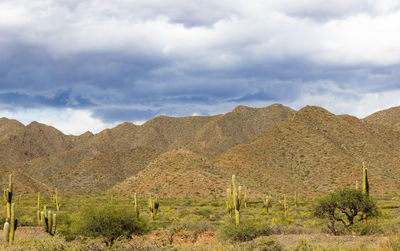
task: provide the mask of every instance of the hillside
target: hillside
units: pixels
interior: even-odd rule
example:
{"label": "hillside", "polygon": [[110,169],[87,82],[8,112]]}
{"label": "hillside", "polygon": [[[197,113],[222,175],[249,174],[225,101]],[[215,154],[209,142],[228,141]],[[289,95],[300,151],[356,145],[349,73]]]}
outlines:
{"label": "hillside", "polygon": [[107,190],[117,183],[120,182],[144,169],[151,160],[159,156],[160,152],[151,148],[143,147],[139,147],[123,152],[114,152],[96,155],[95,157],[81,161],[76,165],[66,168],[49,178],[49,181],[52,186],[62,190],[68,190],[69,192],[82,193]]}
{"label": "hillside", "polygon": [[370,115],[363,119],[365,121],[370,124],[374,124],[381,125],[391,128],[395,130],[400,131],[400,106],[396,107],[393,107],[385,110],[379,111]]}
{"label": "hillside", "polygon": [[210,197],[216,194],[220,195],[224,192],[229,183],[229,179],[224,179],[218,170],[214,169],[210,163],[206,158],[187,150],[180,149],[167,152],[161,155],[150,163],[147,167],[136,175],[115,186],[111,191],[120,194],[131,195],[135,192],[142,194],[148,194],[153,193],[165,197],[175,197],[179,198],[198,197]]}
{"label": "hillside", "polygon": [[287,107],[276,104],[264,108],[236,107],[232,112],[213,116],[195,116],[179,118],[159,116],[139,126],[127,122],[95,134],[87,132],[79,136],[64,135],[55,128],[34,122],[26,126],[14,120],[0,119],[0,154],[2,166],[0,174],[4,178],[11,170],[24,184],[24,189],[28,192],[39,190],[50,190],[56,187],[61,191],[79,193],[110,191],[130,194],[134,191],[145,193],[153,192],[165,196],[192,197],[207,196],[211,194],[223,195],[231,174],[236,173],[241,184],[249,187],[253,194],[260,194],[268,190],[279,192],[296,192],[310,196],[342,186],[354,186],[356,180],[361,181],[361,164],[364,160],[369,168],[371,180],[371,192],[376,193],[396,193],[400,185],[400,132],[396,125],[399,108],[393,108],[373,114],[362,120],[348,115],[335,115],[319,107],[307,106],[297,112]]}
{"label": "hillside", "polygon": [[4,118],[0,118],[0,158],[5,162],[9,164],[31,160],[35,158],[51,155],[60,151],[65,151],[70,149],[74,146],[70,136],[67,136],[53,127],[34,122],[26,126],[15,120],[11,120]]}
{"label": "hillside", "polygon": [[[33,141],[32,145],[39,147],[26,152],[32,158],[18,158],[10,164],[13,169],[20,171],[51,186],[56,186],[67,191],[77,190],[90,191],[106,188],[135,174],[141,168],[132,168],[133,172],[125,172],[126,168],[123,159],[130,159],[124,155],[133,149],[142,149],[149,148],[160,154],[166,151],[184,148],[211,159],[235,145],[246,142],[251,138],[258,135],[274,125],[288,118],[295,112],[291,109],[280,105],[274,105],[264,108],[254,108],[239,106],[229,113],[221,115],[209,116],[192,116],[180,118],[161,116],[152,119],[140,126],[125,122],[111,129],[107,129],[95,135],[88,132],[78,136],[66,136],[52,128],[40,125],[43,130],[30,133],[40,139],[45,137],[39,132],[43,131],[47,138],[39,142]],[[13,126],[19,129],[15,132],[16,138],[23,138],[24,131],[38,127],[38,123],[33,123],[25,127],[18,122],[13,121],[20,124]],[[97,180],[110,177],[110,166],[121,169],[119,173],[103,182]],[[146,162],[147,156],[142,161],[139,153],[137,163]],[[5,146],[0,149],[5,149],[15,152]]]}
{"label": "hillside", "polygon": [[369,168],[371,189],[374,193],[381,193],[398,190],[399,185],[400,145],[395,143],[400,141],[400,134],[386,128],[375,128],[354,117],[345,115],[336,116],[321,108],[307,106],[296,113],[292,118],[277,125],[249,143],[239,145],[229,150],[218,158],[214,165],[228,172],[236,173],[240,176],[250,178],[248,185],[254,189],[290,192],[297,191],[301,193],[311,195],[321,192],[325,192],[341,186],[354,186],[356,180],[361,181],[362,172],[361,167],[362,160],[366,162]]}

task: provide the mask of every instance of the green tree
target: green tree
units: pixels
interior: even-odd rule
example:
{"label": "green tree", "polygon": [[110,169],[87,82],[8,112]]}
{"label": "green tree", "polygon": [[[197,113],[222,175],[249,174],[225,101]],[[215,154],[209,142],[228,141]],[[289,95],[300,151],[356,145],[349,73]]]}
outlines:
{"label": "green tree", "polygon": [[363,194],[360,190],[344,188],[346,189],[339,189],[322,197],[323,198],[318,199],[314,209],[314,215],[320,218],[328,218],[329,221],[328,226],[329,230],[335,235],[339,234],[335,227],[335,222],[340,222],[347,228],[351,227],[356,222],[374,216],[378,216],[378,210],[375,202],[367,195]]}

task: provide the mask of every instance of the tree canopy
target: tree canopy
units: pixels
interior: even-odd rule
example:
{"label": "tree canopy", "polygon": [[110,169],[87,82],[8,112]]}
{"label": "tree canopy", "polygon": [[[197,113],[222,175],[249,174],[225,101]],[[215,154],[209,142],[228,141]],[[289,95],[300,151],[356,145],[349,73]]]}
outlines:
{"label": "tree canopy", "polygon": [[321,218],[328,218],[329,222],[328,227],[333,234],[337,235],[338,233],[335,227],[335,222],[340,222],[347,228],[351,226],[357,221],[366,220],[370,217],[378,215],[378,210],[375,202],[367,195],[363,194],[363,192],[357,189],[351,189],[346,188],[342,189],[339,189],[318,199],[314,208],[314,215]]}

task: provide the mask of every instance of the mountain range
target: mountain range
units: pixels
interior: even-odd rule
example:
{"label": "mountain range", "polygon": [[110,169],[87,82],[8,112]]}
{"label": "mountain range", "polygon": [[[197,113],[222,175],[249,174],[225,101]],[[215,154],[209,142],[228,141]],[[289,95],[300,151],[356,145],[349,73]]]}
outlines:
{"label": "mountain range", "polygon": [[400,188],[400,106],[377,112],[363,119],[347,115],[335,115],[320,107],[307,106],[297,111],[279,104],[275,104],[264,108],[236,107],[232,112],[213,116],[193,116],[180,118],[159,116],[139,126],[126,122],[96,134],[87,132],[79,136],[66,135],[50,126],[35,122],[26,126],[17,121],[4,118],[0,118],[0,181],[4,188],[11,172],[14,176],[16,190],[21,193],[50,192],[56,188],[62,193],[114,193],[126,195],[155,193],[167,197],[202,197],[223,195],[230,181],[230,175],[235,174],[250,196],[257,196],[268,191],[283,193],[296,192],[305,196],[313,196],[342,186],[354,186],[357,180],[361,182],[363,161],[367,165],[370,177],[371,192],[375,194],[396,193]]}

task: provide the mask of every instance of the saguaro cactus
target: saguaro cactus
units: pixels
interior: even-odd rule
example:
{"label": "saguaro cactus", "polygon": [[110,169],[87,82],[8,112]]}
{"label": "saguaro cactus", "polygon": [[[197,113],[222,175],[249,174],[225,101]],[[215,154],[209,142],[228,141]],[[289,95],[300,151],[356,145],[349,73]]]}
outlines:
{"label": "saguaro cactus", "polygon": [[41,224],[45,232],[49,233],[49,235],[54,236],[56,232],[56,226],[57,228],[56,222],[57,224],[56,218],[56,214],[51,212],[51,210],[46,211],[46,209],[45,207],[43,211],[41,211]]}
{"label": "saguaro cactus", "polygon": [[40,204],[40,192],[38,192],[37,201],[37,221],[39,227],[41,224],[41,219]]}
{"label": "saguaro cactus", "polygon": [[244,188],[244,194],[243,199],[244,207],[247,208],[247,190],[248,189]]}
{"label": "saguaro cactus", "polygon": [[287,217],[288,212],[288,208],[287,203],[286,194],[284,194],[283,199],[283,208],[284,216]]}
{"label": "saguaro cactus", "polygon": [[6,203],[7,217],[8,218],[12,217],[11,216],[11,208],[13,193],[13,187],[12,178],[12,174],[10,174],[9,177],[9,185],[8,189],[4,190],[4,198]]}
{"label": "saguaro cactus", "polygon": [[17,219],[15,219],[15,203],[12,203],[11,205],[10,214],[10,218],[7,218],[3,228],[4,232],[3,235],[5,243],[6,242],[12,245],[14,240],[15,231],[17,227]]}
{"label": "saguaro cactus", "polygon": [[237,187],[236,183],[236,179],[235,175],[232,175],[232,185],[233,191],[232,193],[233,207],[235,211],[235,219],[236,225],[239,225],[240,221],[240,208],[243,201],[242,194],[242,188],[241,186]]}
{"label": "saguaro cactus", "polygon": [[231,216],[232,218],[233,208],[232,191],[231,188],[227,188],[227,199],[226,203],[227,207],[227,211],[230,218]]}
{"label": "saguaro cactus", "polygon": [[60,204],[58,198],[58,192],[56,188],[55,190],[54,201],[55,207],[57,212],[59,212],[60,208]]}
{"label": "saguaro cactus", "polygon": [[139,217],[139,213],[137,201],[137,196],[135,192],[134,195],[134,202],[133,200],[134,204],[134,215],[137,217]]}
{"label": "saguaro cactus", "polygon": [[264,195],[263,202],[263,204],[266,209],[267,213],[269,212],[270,204],[271,206],[270,196],[268,195]]}
{"label": "saguaro cactus", "polygon": [[369,188],[368,175],[368,171],[366,165],[365,167],[365,162],[362,163],[363,167],[363,191],[364,195],[369,196]]}
{"label": "saguaro cactus", "polygon": [[156,218],[158,211],[159,205],[159,201],[157,196],[153,201],[152,196],[150,193],[149,204],[148,206],[152,220],[154,220]]}

